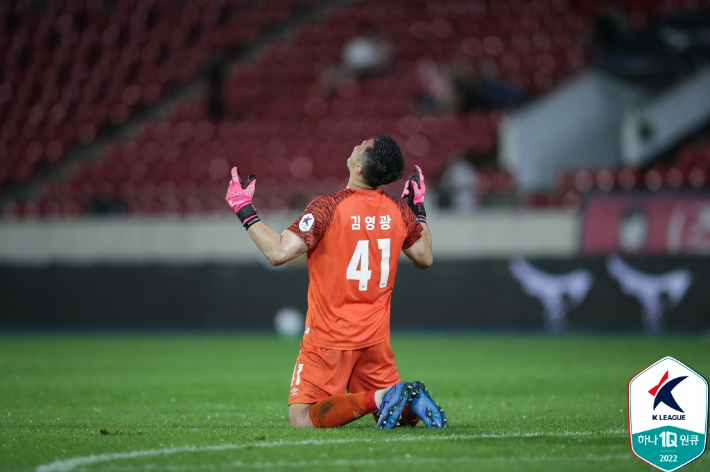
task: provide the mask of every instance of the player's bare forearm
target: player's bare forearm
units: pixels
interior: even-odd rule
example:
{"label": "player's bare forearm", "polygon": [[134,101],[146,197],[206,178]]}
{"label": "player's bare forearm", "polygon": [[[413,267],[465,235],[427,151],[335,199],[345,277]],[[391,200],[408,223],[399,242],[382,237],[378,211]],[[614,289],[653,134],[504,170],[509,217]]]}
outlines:
{"label": "player's bare forearm", "polygon": [[418,269],[427,269],[433,262],[432,243],[431,236],[426,219],[426,212],[424,206],[424,201],[426,189],[425,179],[420,167],[415,165],[414,175],[410,176],[405,185],[401,198],[407,198],[407,205],[409,206],[422,228],[421,238],[410,247],[403,251],[406,255]]}
{"label": "player's bare forearm", "polygon": [[420,239],[411,246],[403,251],[407,257],[411,260],[414,266],[419,269],[425,269],[429,267],[433,264],[433,255],[431,234],[427,223],[420,223],[422,228],[422,233]]}
{"label": "player's bare forearm", "polygon": [[275,231],[261,221],[249,227],[247,232],[262,253],[272,266],[276,266],[280,265],[293,259],[306,252],[308,248],[305,242],[291,232],[287,230],[280,234]]}
{"label": "player's bare forearm", "polygon": [[245,186],[236,167],[231,170],[232,179],[229,184],[225,199],[240,220],[243,226],[257,246],[272,265],[277,266],[289,261],[309,250],[306,243],[290,231],[286,230],[281,235],[275,232],[261,221],[254,206],[253,201],[257,180],[255,175],[250,175]]}

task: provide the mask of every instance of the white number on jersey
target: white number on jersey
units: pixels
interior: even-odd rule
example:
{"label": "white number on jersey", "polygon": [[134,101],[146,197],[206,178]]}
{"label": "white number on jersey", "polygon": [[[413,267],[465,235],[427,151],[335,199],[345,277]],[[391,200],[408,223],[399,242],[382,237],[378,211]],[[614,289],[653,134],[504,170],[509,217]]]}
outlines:
{"label": "white number on jersey", "polygon": [[[369,240],[359,240],[349,263],[346,274],[346,280],[359,280],[359,291],[366,291],[368,287],[368,282],[371,277],[371,270],[369,270]],[[379,286],[381,288],[386,288],[389,276],[390,238],[385,239],[378,239],[378,247],[381,252],[381,276]]]}
{"label": "white number on jersey", "polygon": [[386,288],[389,276],[390,243],[390,239],[388,238],[386,239],[378,239],[378,246],[381,252],[381,276],[380,281],[379,288]]}
{"label": "white number on jersey", "polygon": [[[347,280],[359,280],[359,291],[367,291],[367,283],[371,276],[371,271],[368,270],[369,264],[368,240],[359,240],[348,266],[346,276]],[[360,270],[357,269],[358,265],[360,266]]]}

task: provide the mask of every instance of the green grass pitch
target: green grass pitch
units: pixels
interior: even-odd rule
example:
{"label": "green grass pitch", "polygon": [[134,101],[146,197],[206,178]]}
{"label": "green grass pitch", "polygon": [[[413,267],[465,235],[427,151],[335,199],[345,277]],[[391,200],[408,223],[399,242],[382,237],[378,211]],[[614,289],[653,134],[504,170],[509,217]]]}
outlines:
{"label": "green grass pitch", "polygon": [[[24,471],[247,470],[284,470],[373,471],[377,470],[578,471],[632,471],[655,470],[630,453],[627,430],[626,386],[631,377],[653,362],[670,354],[708,378],[710,374],[710,342],[700,337],[493,335],[394,335],[393,345],[404,380],[424,380],[436,400],[447,410],[451,425],[445,430],[433,431],[422,427],[384,431],[375,429],[373,418],[365,417],[345,427],[331,430],[293,430],[288,427],[286,402],[299,342],[254,335],[4,335],[0,337],[0,470]],[[710,458],[707,454],[681,470],[710,471]]]}

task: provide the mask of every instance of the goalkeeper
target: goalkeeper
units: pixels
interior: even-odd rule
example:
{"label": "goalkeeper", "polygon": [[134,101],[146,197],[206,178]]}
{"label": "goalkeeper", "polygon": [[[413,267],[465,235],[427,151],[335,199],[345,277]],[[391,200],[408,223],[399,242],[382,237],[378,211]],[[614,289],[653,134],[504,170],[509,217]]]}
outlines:
{"label": "goalkeeper", "polygon": [[289,395],[289,416],[291,426],[296,428],[341,426],[370,413],[375,413],[378,428],[390,428],[401,425],[414,425],[420,420],[430,428],[447,427],[445,412],[432,400],[423,382],[401,382],[390,343],[390,303],[400,252],[404,252],[416,268],[427,269],[433,262],[431,235],[428,228],[424,206],[425,182],[419,166],[406,182],[402,198],[407,197],[407,204],[395,200],[378,187],[400,179],[404,172],[404,160],[395,139],[382,135],[356,146],[347,161],[349,180],[346,188],[334,194],[315,198],[293,224],[280,235],[261,221],[253,204],[257,176],[249,176],[245,187],[235,166],[226,198],[254,242],[272,265],[279,265],[307,252],[309,278],[308,307],[305,332],[293,374]]}

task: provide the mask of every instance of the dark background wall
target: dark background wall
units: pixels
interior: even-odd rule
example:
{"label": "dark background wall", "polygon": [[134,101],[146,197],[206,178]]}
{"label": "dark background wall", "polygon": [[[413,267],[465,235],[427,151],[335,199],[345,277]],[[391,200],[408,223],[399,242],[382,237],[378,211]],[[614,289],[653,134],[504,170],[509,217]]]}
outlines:
{"label": "dark background wall", "polygon": [[[282,307],[293,306],[305,312],[308,277],[304,267],[273,270],[260,265],[214,264],[185,265],[150,264],[146,265],[54,265],[46,267],[0,266],[0,328],[15,328],[188,327],[271,328],[274,314]],[[403,262],[398,270],[392,305],[392,326],[403,328],[440,327],[541,328],[543,307],[538,299],[526,294],[509,270],[508,259],[491,260],[439,261],[426,271],[417,270]],[[529,262],[546,273],[559,274],[582,268],[589,270],[593,277],[593,284],[582,304],[567,311],[568,329],[641,329],[641,304],[637,299],[622,292],[617,282],[607,272],[605,258],[580,258],[576,259],[534,259]],[[672,330],[710,329],[710,258],[653,257],[626,260],[637,269],[654,275],[681,268],[691,271],[693,282],[681,302],[665,311],[666,328]]]}

